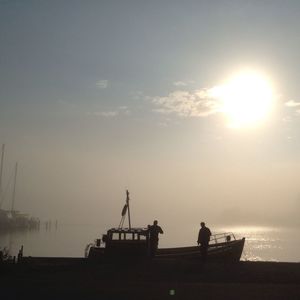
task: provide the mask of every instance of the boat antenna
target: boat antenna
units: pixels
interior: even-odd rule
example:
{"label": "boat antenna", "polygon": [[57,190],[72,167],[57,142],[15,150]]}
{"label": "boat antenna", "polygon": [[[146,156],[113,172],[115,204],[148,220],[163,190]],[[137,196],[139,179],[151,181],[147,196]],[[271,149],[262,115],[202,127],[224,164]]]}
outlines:
{"label": "boat antenna", "polygon": [[126,190],[126,203],[123,208],[122,210],[121,217],[122,215],[121,220],[119,225],[119,229],[122,228],[126,217],[126,213],[128,212],[128,219],[129,225],[129,229],[131,229],[131,224],[130,211],[129,200],[130,200],[129,196],[129,192],[130,191]]}

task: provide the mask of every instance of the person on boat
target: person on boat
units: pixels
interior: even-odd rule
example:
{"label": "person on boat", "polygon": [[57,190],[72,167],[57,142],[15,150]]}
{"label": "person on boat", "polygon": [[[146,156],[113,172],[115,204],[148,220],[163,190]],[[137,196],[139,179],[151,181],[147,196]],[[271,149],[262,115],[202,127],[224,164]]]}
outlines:
{"label": "person on boat", "polygon": [[150,256],[153,257],[154,257],[158,247],[159,235],[159,234],[163,234],[163,232],[162,228],[158,225],[158,221],[156,219],[153,223],[153,225],[148,225],[149,239],[149,244]]}
{"label": "person on boat", "polygon": [[201,222],[200,225],[201,227],[199,231],[198,238],[197,242],[200,247],[201,257],[203,261],[206,261],[207,255],[207,251],[210,239],[211,233],[210,229],[207,227],[206,227],[204,222]]}

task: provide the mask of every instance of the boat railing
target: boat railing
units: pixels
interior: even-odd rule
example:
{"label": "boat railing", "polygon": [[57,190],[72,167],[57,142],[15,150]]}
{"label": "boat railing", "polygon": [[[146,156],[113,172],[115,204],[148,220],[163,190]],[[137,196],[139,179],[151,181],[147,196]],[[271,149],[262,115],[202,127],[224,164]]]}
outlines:
{"label": "boat railing", "polygon": [[213,234],[211,235],[210,242],[211,244],[214,243],[216,244],[229,242],[235,240],[237,240],[232,232],[224,232],[226,233],[221,233]]}

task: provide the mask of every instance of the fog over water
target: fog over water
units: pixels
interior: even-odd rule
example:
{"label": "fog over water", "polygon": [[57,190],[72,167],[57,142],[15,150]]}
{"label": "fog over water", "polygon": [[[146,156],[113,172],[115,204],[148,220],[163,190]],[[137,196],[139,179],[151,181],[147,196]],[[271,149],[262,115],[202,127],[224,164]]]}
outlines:
{"label": "fog over water", "polygon": [[[53,227],[50,231],[42,228],[38,231],[26,231],[0,232],[0,248],[7,247],[10,251],[11,255],[16,255],[23,244],[24,247],[24,256],[48,256],[71,257],[84,257],[86,246],[97,238],[100,238],[106,230],[94,225],[60,225],[56,231]],[[245,247],[242,256],[241,260],[264,261],[275,261],[300,262],[300,256],[298,250],[300,246],[300,239],[298,233],[299,228],[286,228],[266,227],[244,226],[233,226],[225,227],[211,226],[212,233],[233,232],[236,238],[246,237]],[[198,229],[196,226],[193,228],[170,228],[161,224],[165,233],[160,236],[160,247],[172,247],[196,245]]]}
{"label": "fog over water", "polygon": [[[267,225],[286,226],[299,224],[299,197],[298,178],[296,173],[298,166],[294,164],[268,164],[263,162],[259,165],[247,165],[231,161],[217,165],[213,162],[209,163],[197,158],[191,162],[189,156],[181,160],[175,159],[162,161],[160,157],[142,160],[138,158],[128,162],[116,155],[115,161],[111,160],[110,164],[94,155],[94,161],[87,151],[87,157],[79,156],[77,150],[67,153],[56,153],[55,157],[40,152],[41,157],[31,158],[19,155],[19,168],[15,206],[16,209],[37,217],[44,221],[57,219],[63,222],[81,224],[100,224],[105,227],[115,224],[125,201],[125,189],[129,189],[130,193],[133,218],[136,224],[145,224],[157,219],[170,226],[182,224],[191,226],[204,220],[210,223],[225,224]],[[9,189],[2,208],[9,209],[11,205],[11,191]],[[4,174],[11,175],[12,169]],[[37,150],[31,151],[37,154]]]}

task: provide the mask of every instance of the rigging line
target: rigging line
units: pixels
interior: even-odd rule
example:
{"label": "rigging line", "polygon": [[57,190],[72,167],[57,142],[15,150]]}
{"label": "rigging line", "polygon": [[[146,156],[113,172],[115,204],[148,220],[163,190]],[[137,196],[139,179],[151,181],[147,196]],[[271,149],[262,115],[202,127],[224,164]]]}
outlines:
{"label": "rigging line", "polygon": [[122,215],[119,225],[118,229],[119,228],[121,228],[122,224],[121,226],[123,218],[123,217]]}
{"label": "rigging line", "polygon": [[121,228],[123,228],[124,223],[126,216],[125,214],[124,216],[122,216],[119,226],[119,230]]}

